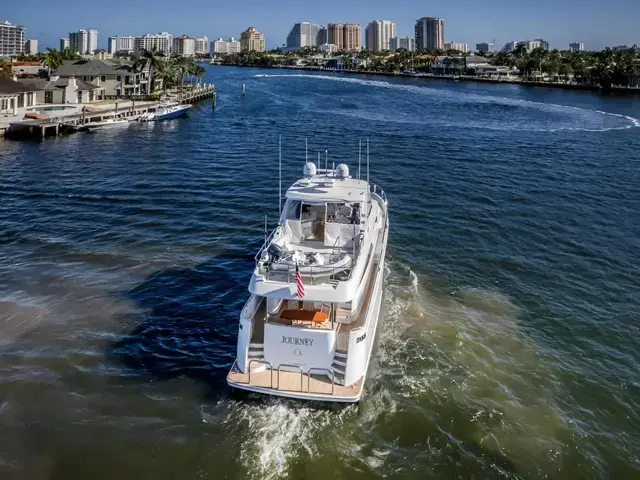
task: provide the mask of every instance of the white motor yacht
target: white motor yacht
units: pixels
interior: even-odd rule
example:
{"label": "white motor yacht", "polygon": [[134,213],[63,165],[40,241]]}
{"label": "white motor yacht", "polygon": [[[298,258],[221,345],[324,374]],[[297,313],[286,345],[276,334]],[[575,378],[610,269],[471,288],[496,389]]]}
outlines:
{"label": "white motor yacht", "polygon": [[385,256],[389,227],[386,195],[381,189],[365,180],[351,177],[347,165],[341,164],[334,169],[317,169],[314,163],[306,162],[303,177],[288,188],[278,227],[268,237],[256,257],[256,264],[249,285],[250,297],[241,311],[240,317],[236,359],[227,377],[228,384],[234,388],[279,396],[335,402],[356,402],[361,398],[374,342],[381,308]]}

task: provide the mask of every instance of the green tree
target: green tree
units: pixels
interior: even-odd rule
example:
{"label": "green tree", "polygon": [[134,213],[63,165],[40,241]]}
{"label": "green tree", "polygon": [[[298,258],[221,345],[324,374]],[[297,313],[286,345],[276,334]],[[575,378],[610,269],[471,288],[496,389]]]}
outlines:
{"label": "green tree", "polygon": [[44,54],[43,65],[47,67],[49,76],[51,75],[51,71],[56,69],[63,65],[63,60],[61,53],[56,49],[48,48],[46,53]]}
{"label": "green tree", "polygon": [[151,92],[156,91],[155,79],[156,73],[162,68],[166,67],[165,57],[163,53],[153,49],[152,50],[142,49],[138,58],[134,63],[133,68],[138,71],[149,70]]}

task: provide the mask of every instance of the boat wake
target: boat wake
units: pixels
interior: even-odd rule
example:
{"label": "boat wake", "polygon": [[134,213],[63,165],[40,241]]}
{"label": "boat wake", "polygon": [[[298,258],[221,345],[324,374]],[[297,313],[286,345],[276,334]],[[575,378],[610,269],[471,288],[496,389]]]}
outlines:
{"label": "boat wake", "polygon": [[[519,308],[508,298],[498,292],[476,289],[461,289],[446,294],[429,292],[418,276],[406,265],[395,263],[388,269],[385,293],[385,309],[363,399],[358,406],[323,408],[286,399],[264,396],[253,402],[221,401],[226,417],[223,423],[231,438],[241,438],[238,459],[249,478],[271,479],[304,477],[305,468],[326,468],[327,477],[331,475],[331,462],[338,462],[360,472],[367,471],[384,476],[410,471],[405,458],[425,456],[432,458],[454,458],[461,455],[483,458],[480,470],[488,477],[499,475],[510,477],[505,471],[535,471],[546,474],[559,467],[563,451],[562,436],[568,429],[555,400],[560,393],[553,372],[536,345],[524,335],[518,325]],[[406,410],[406,405],[416,405],[416,409]]]}
{"label": "boat wake", "polygon": [[[482,109],[477,114],[481,117],[476,122],[471,117],[460,123],[452,123],[450,114],[441,118],[432,116],[426,119],[413,115],[401,116],[394,108],[393,115],[382,113],[377,110],[372,112],[364,111],[353,112],[342,109],[332,110],[331,113],[372,121],[426,124],[432,125],[436,123],[443,127],[487,129],[492,130],[520,130],[524,128],[529,131],[552,132],[573,131],[603,132],[640,127],[640,119],[625,115],[573,106],[539,102],[522,99],[477,94],[444,89],[394,83],[377,80],[368,80],[338,76],[303,74],[261,74],[260,78],[303,78],[389,89],[408,92],[429,97],[430,102],[441,102],[444,108],[471,105]],[[538,124],[527,116],[526,109],[532,109],[549,116],[547,120],[537,120]],[[481,106],[495,110],[496,120],[491,120],[491,111]],[[465,110],[467,117],[474,116],[474,111]]]}

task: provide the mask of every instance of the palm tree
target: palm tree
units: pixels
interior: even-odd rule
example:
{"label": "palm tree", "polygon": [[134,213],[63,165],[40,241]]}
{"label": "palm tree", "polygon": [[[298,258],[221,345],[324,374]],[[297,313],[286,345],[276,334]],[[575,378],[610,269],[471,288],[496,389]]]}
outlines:
{"label": "palm tree", "polygon": [[198,79],[198,84],[200,84],[200,80],[204,75],[206,73],[206,69],[203,67],[199,65],[197,65],[193,73]]}
{"label": "palm tree", "polygon": [[182,95],[183,89],[185,76],[193,74],[197,66],[197,65],[192,57],[177,57],[173,58],[171,63],[176,72],[179,76],[180,80],[180,89]]}
{"label": "palm tree", "polygon": [[51,76],[51,71],[56,69],[63,65],[63,59],[61,53],[57,49],[47,48],[47,52],[44,54],[43,65],[48,67],[48,75]]}
{"label": "palm tree", "polygon": [[164,67],[165,59],[163,53],[153,49],[152,50],[142,49],[138,59],[134,62],[133,69],[141,71],[148,68],[149,71],[151,92],[155,92],[155,74]]}
{"label": "palm tree", "polygon": [[7,77],[11,76],[11,68],[8,63],[4,60],[0,59],[0,77]]}

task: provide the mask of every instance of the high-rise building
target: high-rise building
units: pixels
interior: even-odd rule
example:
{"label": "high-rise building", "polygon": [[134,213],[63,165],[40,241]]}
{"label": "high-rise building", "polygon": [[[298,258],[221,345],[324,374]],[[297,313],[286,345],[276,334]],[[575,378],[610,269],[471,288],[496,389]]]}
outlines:
{"label": "high-rise building", "polygon": [[130,53],[134,51],[135,43],[135,37],[131,36],[115,36],[109,38],[108,43],[108,51],[110,54],[114,54],[117,52],[126,52]]}
{"label": "high-rise building", "polygon": [[10,56],[22,54],[24,52],[25,42],[24,36],[26,31],[22,25],[15,25],[5,21],[6,22],[0,22],[0,56]]}
{"label": "high-rise building", "polygon": [[265,49],[265,42],[263,33],[259,32],[254,27],[250,27],[241,33],[240,42],[242,51],[252,51],[263,52]]}
{"label": "high-rise building", "polygon": [[511,42],[507,42],[502,49],[502,51],[507,52],[512,52],[520,42],[516,41],[509,41]]}
{"label": "high-rise building", "polygon": [[326,43],[326,29],[318,25],[312,24],[308,22],[295,23],[287,37],[286,46],[289,49],[298,49],[306,47],[310,47],[319,46]]}
{"label": "high-rise building", "polygon": [[344,50],[344,24],[329,23],[327,28],[328,34],[328,38],[327,43],[336,45],[338,51]]}
{"label": "high-rise building", "polygon": [[155,51],[159,52],[166,56],[171,54],[173,42],[173,36],[166,32],[155,34],[147,34],[140,37],[136,37],[134,41],[134,52],[138,55],[142,50]]}
{"label": "high-rise building", "polygon": [[545,50],[549,50],[549,43],[546,41],[542,39],[534,39],[536,40],[532,40],[525,42],[526,44],[527,49],[529,52],[535,49],[539,48]]}
{"label": "high-rise building", "polygon": [[365,45],[367,50],[374,52],[379,52],[387,50],[390,50],[389,40],[394,37],[396,37],[396,27],[395,23],[385,20],[377,20],[369,23],[365,29]]}
{"label": "high-rise building", "polygon": [[88,29],[89,30],[81,29],[77,32],[69,32],[69,48],[73,51],[80,54],[93,54],[94,51],[98,49],[98,30]]}
{"label": "high-rise building", "polygon": [[415,28],[416,49],[423,50],[431,51],[444,49],[444,19],[432,17],[422,17],[416,21]]}
{"label": "high-rise building", "polygon": [[198,54],[205,54],[205,55],[209,54],[209,42],[208,37],[204,36],[203,37],[199,37],[195,38],[195,53]]}
{"label": "high-rise building", "polygon": [[361,50],[361,26],[357,24],[344,24],[344,47],[345,51],[356,52]]}
{"label": "high-rise building", "polygon": [[67,36],[67,38],[60,38],[60,51],[70,48],[70,40]]}
{"label": "high-rise building", "polygon": [[491,53],[495,51],[495,44],[493,43],[480,43],[476,44],[476,51],[480,53]]}
{"label": "high-rise building", "polygon": [[241,50],[241,43],[232,36],[227,42],[221,38],[212,42],[211,43],[211,52],[221,54],[230,54],[239,53]]}
{"label": "high-rise building", "polygon": [[468,45],[465,43],[450,42],[444,44],[444,49],[445,51],[449,50],[453,50],[458,51],[462,53],[467,53],[469,49],[468,50]]}
{"label": "high-rise building", "polygon": [[389,40],[389,50],[394,52],[400,49],[405,49],[411,52],[415,52],[415,39],[407,36],[408,37],[394,37]]}
{"label": "high-rise building", "polygon": [[25,42],[24,49],[24,53],[30,55],[34,55],[38,53],[38,40],[35,40],[31,39],[33,40],[28,40]]}
{"label": "high-rise building", "polygon": [[580,52],[585,50],[584,43],[580,42],[573,42],[569,44],[569,50],[572,52]]}
{"label": "high-rise building", "polygon": [[336,44],[338,51],[359,51],[361,48],[361,27],[357,24],[335,24],[333,23],[328,25],[328,44]]}
{"label": "high-rise building", "polygon": [[185,35],[173,38],[172,54],[187,57],[191,57],[195,55],[196,49],[196,39]]}

